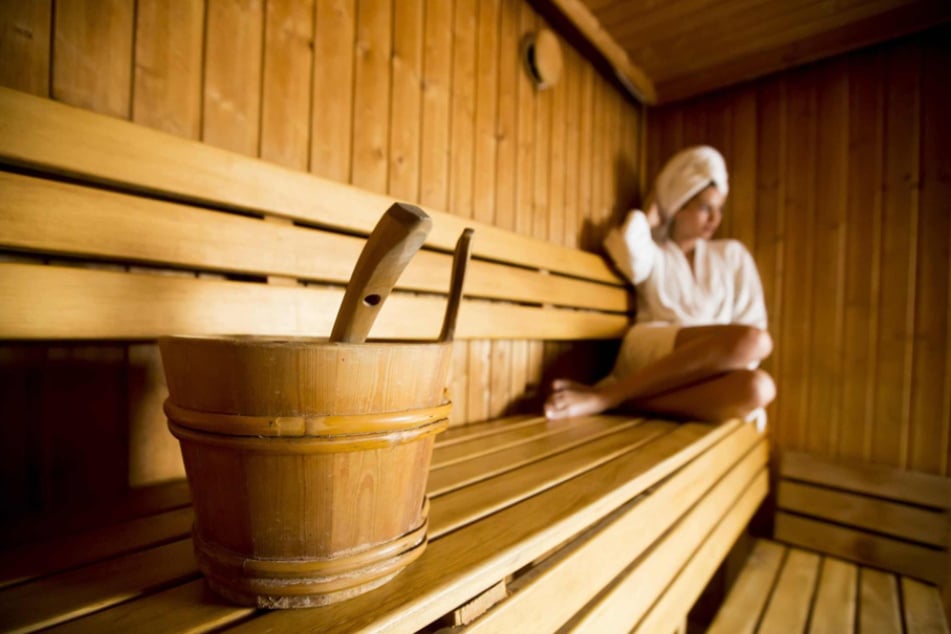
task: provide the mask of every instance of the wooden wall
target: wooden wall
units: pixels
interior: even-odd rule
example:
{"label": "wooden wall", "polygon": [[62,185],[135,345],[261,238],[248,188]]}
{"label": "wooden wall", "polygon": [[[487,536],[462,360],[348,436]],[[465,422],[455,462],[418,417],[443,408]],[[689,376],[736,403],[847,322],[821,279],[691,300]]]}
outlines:
{"label": "wooden wall", "polygon": [[[521,37],[545,24],[526,1],[504,0],[4,0],[0,5],[0,84],[327,177],[570,246],[597,247],[605,225],[635,201],[642,113],[564,41],[565,73],[555,89],[537,93],[521,68],[518,54]],[[48,508],[70,498],[119,494],[128,487],[182,475],[177,447],[165,429],[160,405],[165,395],[160,363],[153,344],[110,343],[0,346],[0,408],[2,443],[13,457],[0,465],[2,505],[8,510]],[[501,415],[539,387],[543,365],[564,347],[527,341],[473,341],[456,344],[453,376],[454,424]]]}
{"label": "wooden wall", "polygon": [[951,333],[949,329],[951,218],[951,100],[949,28],[942,28],[648,113],[646,174],[654,175],[663,159],[684,145],[706,142],[722,149],[731,168],[732,190],[721,235],[740,239],[754,252],[763,280],[776,352],[765,365],[777,380],[779,395],[769,415],[774,445],[867,460],[949,476],[949,427],[951,423]]}

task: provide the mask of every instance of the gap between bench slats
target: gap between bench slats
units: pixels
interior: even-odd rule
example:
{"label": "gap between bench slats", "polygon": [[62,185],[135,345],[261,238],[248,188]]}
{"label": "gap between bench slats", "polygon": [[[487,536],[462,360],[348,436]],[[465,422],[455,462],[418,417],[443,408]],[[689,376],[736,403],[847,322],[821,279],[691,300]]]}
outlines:
{"label": "gap between bench slats", "polygon": [[[0,594],[0,620],[13,626],[35,624],[49,625],[127,600],[197,574],[191,549],[191,540],[186,538],[168,545],[121,557],[11,588]],[[643,459],[659,455],[669,459],[662,465],[648,465],[647,473],[656,473],[658,469],[675,467],[678,461],[697,451],[707,440],[712,441],[722,433],[719,429],[711,429],[707,426],[685,426],[663,436],[642,451],[632,453],[641,460],[633,461],[643,469]],[[439,534],[445,532],[436,519],[432,526],[432,533]],[[65,591],[75,586],[85,588],[82,592]],[[102,582],[104,569],[108,571],[107,582]],[[432,507],[440,507],[437,500]]]}
{"label": "gap between bench slats", "polygon": [[[246,210],[266,212],[323,225],[369,234],[382,212],[394,202],[392,198],[283,167],[103,115],[0,87],[0,160],[10,164],[81,177],[141,191]],[[434,221],[428,244],[451,252],[464,227],[474,226],[479,237],[473,243],[474,255],[616,284],[622,283],[599,255],[523,236],[493,226],[427,208]]]}
{"label": "gap between bench slats", "polygon": [[[183,268],[261,275],[276,275],[346,284],[364,244],[363,238],[265,221],[258,219],[0,171],[0,221],[4,226],[0,246],[41,252],[167,265]],[[622,288],[473,259],[466,273],[466,294],[471,296],[626,312],[628,308],[627,292]],[[398,288],[444,294],[448,292],[452,255],[423,250],[415,256],[399,279]]]}
{"label": "gap between bench slats", "polygon": [[[342,288],[292,287],[242,282],[196,279],[16,263],[0,263],[0,303],[7,308],[0,313],[0,338],[21,339],[153,339],[173,331],[206,334],[229,332],[256,334],[318,336],[328,334],[343,295]],[[619,338],[629,323],[625,315],[565,309],[531,307],[477,300],[465,300],[455,335],[459,338],[494,339],[547,339],[554,340]],[[446,299],[394,293],[384,306],[372,334],[376,338],[435,339],[439,332]],[[38,297],[36,288],[45,290]]]}

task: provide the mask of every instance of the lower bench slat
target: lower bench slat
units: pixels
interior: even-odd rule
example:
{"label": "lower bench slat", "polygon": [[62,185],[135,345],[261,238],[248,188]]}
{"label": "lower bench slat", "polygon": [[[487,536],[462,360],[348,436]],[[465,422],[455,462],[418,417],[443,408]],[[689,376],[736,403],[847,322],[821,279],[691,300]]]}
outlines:
{"label": "lower bench slat", "polygon": [[903,632],[897,581],[895,575],[864,567],[860,571],[860,585],[859,602],[860,610],[859,619],[860,631],[872,631],[878,634],[899,634]]}
{"label": "lower bench slat", "polygon": [[[299,631],[313,628],[322,631],[408,631],[425,627],[507,576],[532,563],[636,498],[635,506],[658,509],[644,524],[658,522],[657,530],[665,530],[672,520],[660,515],[666,510],[655,490],[669,489],[682,507],[698,495],[724,467],[753,445],[762,446],[752,428],[735,421],[718,425],[636,422],[619,417],[602,417],[619,429],[613,436],[627,436],[627,450],[608,448],[599,425],[590,425],[591,442],[578,448],[594,445],[602,452],[590,454],[566,475],[547,463],[541,443],[537,462],[518,468],[500,480],[542,467],[530,479],[542,492],[514,502],[503,495],[489,500],[483,512],[461,528],[439,521],[436,511],[448,496],[433,499],[435,536],[421,559],[382,588],[347,602],[310,610],[263,612],[227,604],[205,590],[204,581],[198,577],[190,538],[125,554],[118,551],[109,559],[0,590],[0,622],[15,632],[55,626],[67,631],[154,630],[197,631],[235,627],[240,631]],[[455,492],[459,506],[476,505],[487,492],[474,485]],[[466,466],[461,462],[445,468],[451,470]],[[681,512],[672,508],[668,512],[673,519]],[[187,508],[180,512],[187,522]]]}
{"label": "lower bench slat", "polygon": [[[729,472],[710,491],[703,491],[705,483],[696,482],[678,492],[687,500],[679,501],[677,495],[657,495],[650,514],[665,515],[661,505],[671,505],[675,514],[662,525],[654,528],[660,531],[682,512],[691,509],[684,517],[675,523],[663,540],[651,547],[613,587],[586,610],[584,615],[572,622],[569,630],[577,632],[616,631],[618,624],[627,630],[637,624],[675,577],[680,569],[723,517],[726,509],[730,509],[752,481],[763,472],[768,452],[764,443],[760,443],[737,464],[735,458],[726,466]],[[709,483],[723,472],[722,464],[720,470],[710,469],[706,471]],[[756,433],[749,428],[748,441],[756,441]],[[649,546],[658,535],[654,534],[643,546]]]}
{"label": "lower bench slat", "polygon": [[940,594],[935,587],[904,576],[901,580],[901,586],[903,613],[907,633],[920,632],[926,632],[935,634],[948,633],[949,628],[943,608]]}
{"label": "lower bench slat", "polygon": [[383,587],[348,601],[309,611],[284,611],[264,614],[235,628],[240,632],[297,632],[308,629],[324,632],[395,631],[413,631],[427,625],[562,543],[565,537],[579,533],[694,458],[737,429],[738,422],[717,426],[683,424],[638,451],[629,453],[556,487],[434,541],[420,559]]}
{"label": "lower bench slat", "polygon": [[718,612],[708,631],[708,634],[751,634],[755,631],[769,596],[769,589],[773,587],[784,559],[786,549],[777,543],[766,540],[757,540],[733,587],[727,600]]}
{"label": "lower bench slat", "polygon": [[744,634],[776,632],[786,633],[833,634],[848,632],[895,634],[924,632],[947,633],[949,629],[938,587],[909,578],[847,562],[832,556],[813,553],[767,540],[757,540],[733,587],[708,630],[708,634]]}
{"label": "lower bench slat", "polygon": [[[587,603],[590,599],[659,538],[661,534],[699,499],[703,500],[684,522],[695,526],[694,531],[703,531],[732,502],[741,481],[746,482],[765,465],[767,454],[765,443],[750,451],[760,438],[750,426],[737,431],[674,475],[649,494],[631,504],[627,511],[612,520],[609,525],[554,556],[552,561],[542,563],[532,571],[530,583],[518,578],[508,588],[515,593],[472,624],[466,631],[479,632],[524,631],[526,615],[530,615],[532,628],[538,631],[554,631]],[[653,568],[648,574],[653,586],[663,590]],[[728,470],[729,475],[711,491],[706,489]],[[680,544],[673,544],[673,550],[683,550]],[[606,631],[599,627],[593,627],[588,631]]]}
{"label": "lower bench slat", "polygon": [[184,539],[169,544],[55,575],[7,589],[0,596],[0,622],[8,631],[30,631],[46,627],[126,601],[156,589],[197,575],[197,567],[194,559],[191,539]]}
{"label": "lower bench slat", "polygon": [[858,576],[858,568],[853,564],[827,557],[823,559],[810,625],[810,634],[837,634],[854,631]]}

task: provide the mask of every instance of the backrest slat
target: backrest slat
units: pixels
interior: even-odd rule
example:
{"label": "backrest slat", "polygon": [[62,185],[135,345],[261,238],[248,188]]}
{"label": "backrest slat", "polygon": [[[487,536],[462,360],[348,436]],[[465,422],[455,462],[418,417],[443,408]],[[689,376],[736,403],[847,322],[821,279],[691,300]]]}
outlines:
{"label": "backrest slat", "polygon": [[[0,236],[0,247],[78,256],[90,256],[126,262],[147,262],[184,268],[260,275],[276,275],[346,284],[365,241],[360,237],[280,223],[267,223],[255,218],[6,172],[0,172],[0,221],[4,229]],[[465,290],[469,296],[621,312],[628,310],[628,293],[620,287],[474,259],[468,269]],[[416,255],[400,279],[398,288],[444,294],[448,291],[452,255],[433,251],[423,251]]]}
{"label": "backrest slat", "polygon": [[[151,339],[167,334],[218,334],[227,333],[308,336],[328,336],[343,294],[343,288],[295,287],[226,280],[196,279],[190,276],[135,273],[13,262],[0,263],[0,339]],[[457,338],[536,338],[549,339],[618,338],[624,334],[628,319],[623,315],[465,299],[456,331]],[[383,308],[370,336],[377,338],[412,339],[434,339],[440,331],[446,298],[393,293]]]}
{"label": "backrest slat", "polygon": [[[361,234],[369,234],[381,214],[395,199],[175,136],[130,123],[0,87],[0,162],[107,184],[125,189],[235,209],[267,213]],[[475,227],[474,256],[620,285],[624,284],[598,255],[532,238],[438,210],[425,209],[435,219],[427,245],[451,251],[464,227]]]}

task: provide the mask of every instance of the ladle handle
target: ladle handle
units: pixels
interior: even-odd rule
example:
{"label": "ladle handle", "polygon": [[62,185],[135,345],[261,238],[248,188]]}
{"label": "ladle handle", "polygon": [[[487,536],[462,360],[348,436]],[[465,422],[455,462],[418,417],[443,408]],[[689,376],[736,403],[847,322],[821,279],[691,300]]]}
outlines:
{"label": "ladle handle", "polygon": [[380,309],[409,261],[421,247],[431,228],[432,222],[429,216],[416,206],[403,203],[394,203],[381,218],[370,235],[358,259],[334,323],[330,338],[331,342],[361,343],[365,341]]}
{"label": "ladle handle", "polygon": [[439,341],[446,342],[453,340],[459,310],[461,302],[464,279],[471,252],[471,242],[474,231],[472,228],[466,228],[460,236],[457,242],[452,263],[450,287],[447,306]]}

